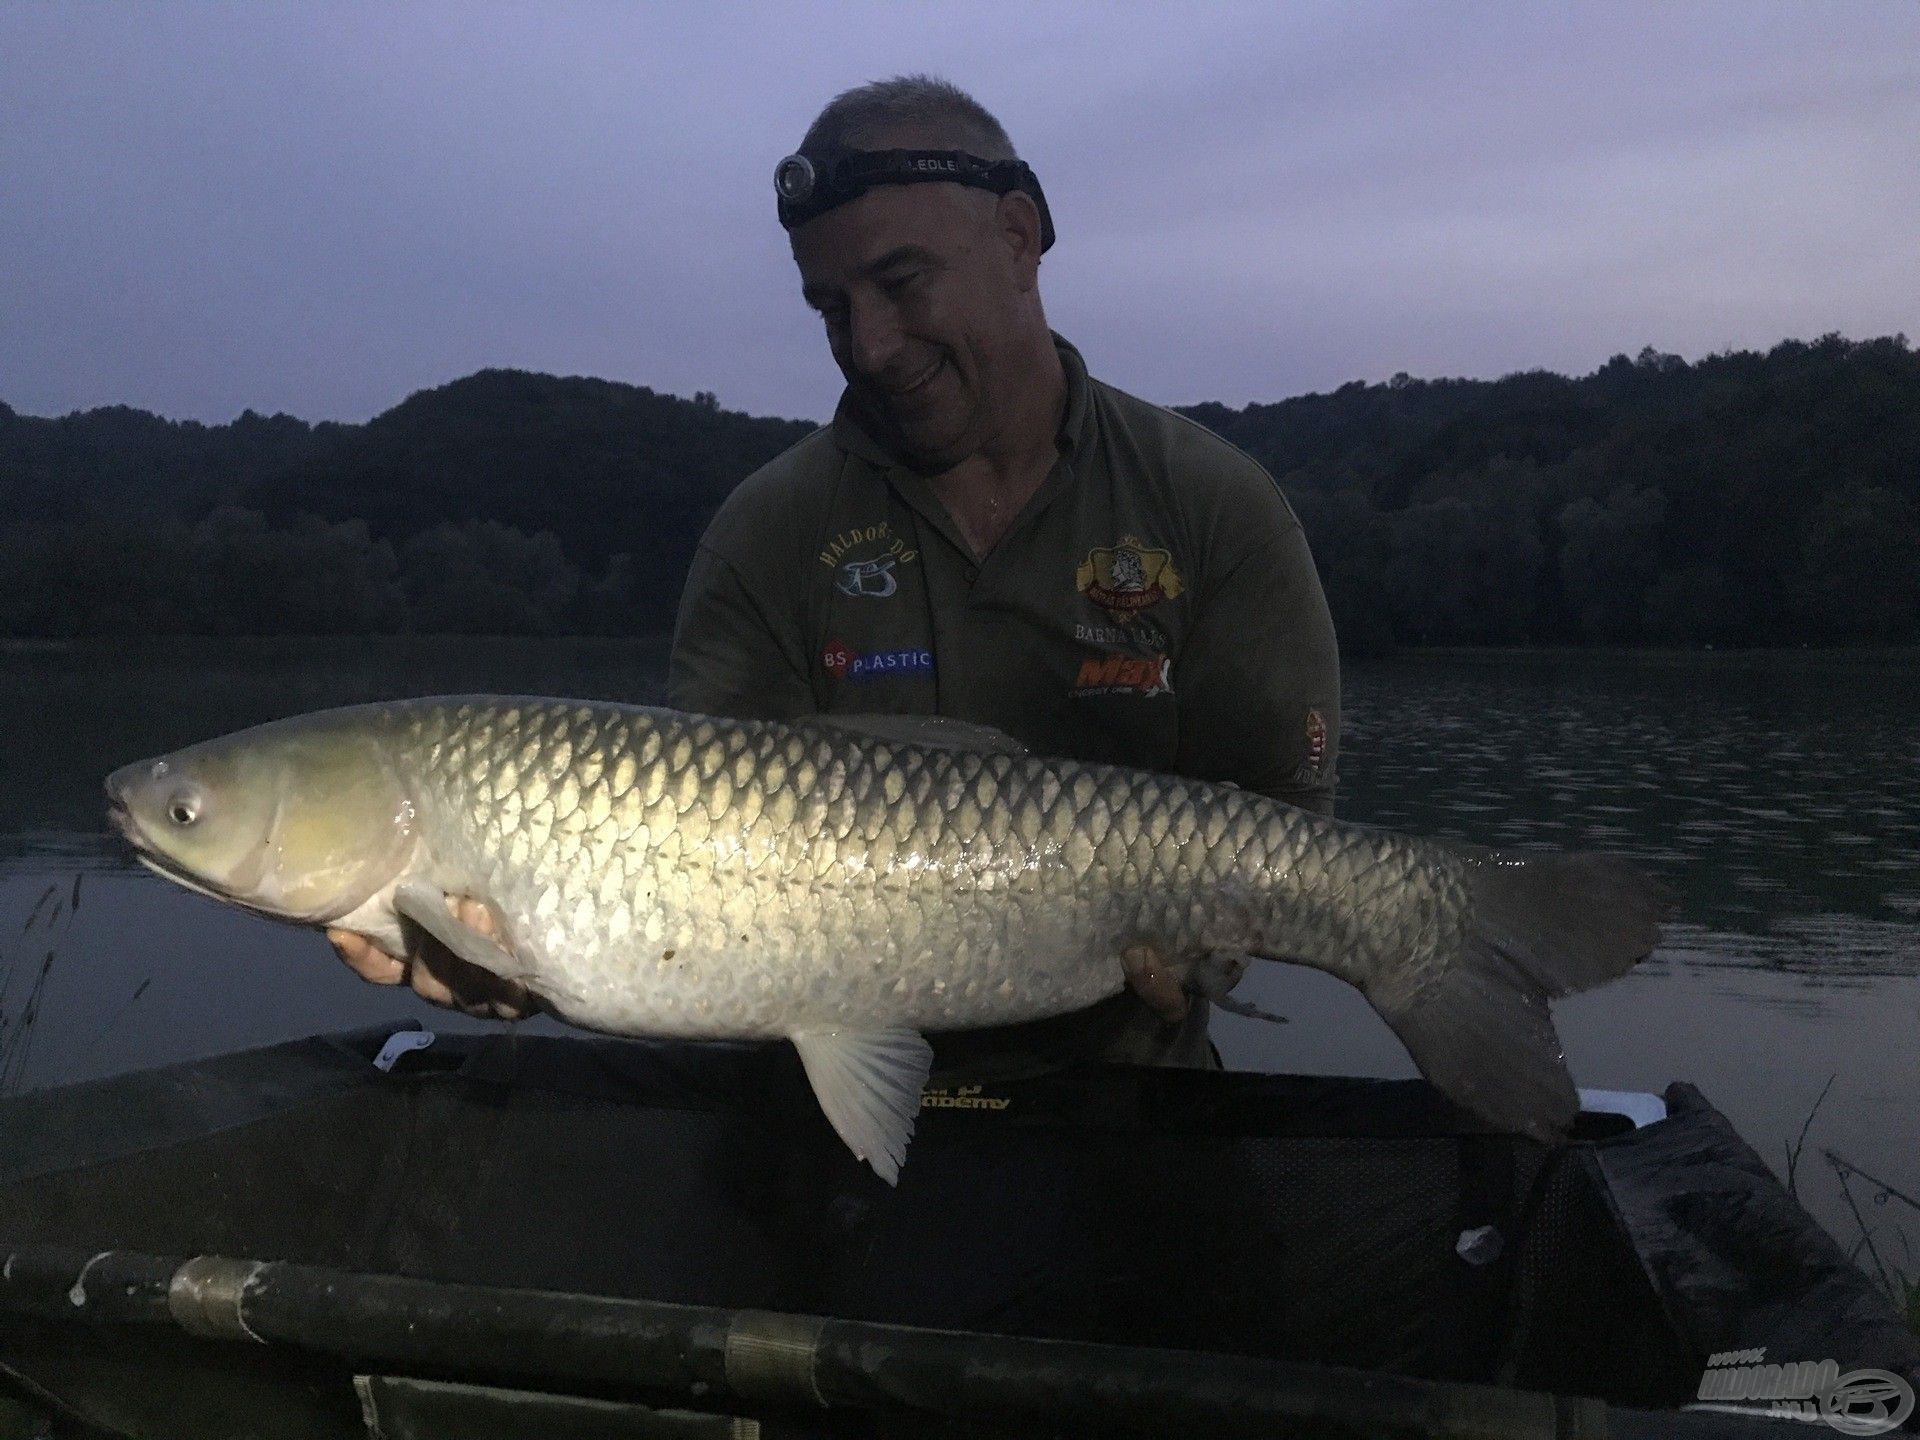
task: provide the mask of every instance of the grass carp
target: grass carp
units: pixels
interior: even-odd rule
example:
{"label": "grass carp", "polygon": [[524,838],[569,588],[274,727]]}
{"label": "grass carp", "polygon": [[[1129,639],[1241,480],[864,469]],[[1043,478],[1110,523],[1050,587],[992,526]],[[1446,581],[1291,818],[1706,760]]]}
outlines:
{"label": "grass carp", "polygon": [[[525,985],[562,1019],[595,1031],[640,1036],[792,1040],[828,1119],[854,1152],[892,1182],[904,1157],[932,1054],[922,1033],[1021,1022],[1084,1008],[1149,975],[1198,984],[1255,956],[1313,965],[1359,987],[1439,1090],[1492,1124],[1551,1141],[1578,1108],[1546,1001],[1621,975],[1654,947],[1662,904],[1657,886],[1629,864],[1605,856],[1492,852],[1331,820],[1231,786],[1029,754],[994,730],[925,717],[816,717],[790,723],[727,720],[617,704],[477,695],[363,705],[280,720],[120,769],[106,780],[111,820],[152,870],[190,889],[285,921],[357,931],[401,956],[416,925],[468,961]],[[445,896],[472,896],[490,908],[496,939],[457,922]]]}

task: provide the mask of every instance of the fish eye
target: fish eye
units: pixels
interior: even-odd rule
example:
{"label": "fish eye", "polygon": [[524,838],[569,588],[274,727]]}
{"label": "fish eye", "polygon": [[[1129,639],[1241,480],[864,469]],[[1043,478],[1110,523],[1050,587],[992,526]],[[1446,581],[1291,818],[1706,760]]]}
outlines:
{"label": "fish eye", "polygon": [[200,816],[200,798],[191,791],[182,791],[175,794],[170,800],[167,807],[168,818],[176,826],[185,827],[193,825]]}

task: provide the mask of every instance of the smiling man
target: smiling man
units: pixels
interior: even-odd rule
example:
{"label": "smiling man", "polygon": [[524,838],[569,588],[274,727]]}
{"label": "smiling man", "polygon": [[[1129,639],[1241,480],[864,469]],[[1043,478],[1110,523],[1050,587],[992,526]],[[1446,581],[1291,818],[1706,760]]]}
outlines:
{"label": "smiling man", "polygon": [[[778,203],[807,301],[820,315],[846,388],[833,421],[751,476],[730,495],[697,549],[681,604],[670,667],[669,704],[693,712],[787,720],[816,713],[944,716],[996,727],[1035,752],[1226,781],[1331,814],[1339,727],[1339,674],[1334,632],[1304,535],[1273,481],[1252,459],[1202,427],[1090,378],[1080,353],[1048,327],[1037,278],[1054,230],[1041,187],[994,118],[963,91],[936,79],[908,77],[866,85],[833,99],[775,175]],[[949,1038],[942,1057],[1094,1055],[1158,1063],[1211,1064],[1204,1004],[1170,990],[1149,959],[1132,968],[1136,988],[1089,1012],[1008,1032]],[[429,941],[418,956],[392,957],[357,935],[333,934],[343,959],[366,980],[407,984],[433,1002],[510,1018],[532,1008],[524,990],[462,963]],[[484,929],[486,908],[449,895],[459,918]]]}
{"label": "smiling man", "polygon": [[[936,79],[910,76],[860,87],[832,100],[776,174],[778,203],[808,304],[818,312],[847,387],[832,422],[756,472],[729,497],[696,552],[678,616],[668,693],[676,709],[785,720],[813,713],[938,715],[995,726],[1036,752],[1224,780],[1330,814],[1339,724],[1338,659],[1333,629],[1304,536],[1278,489],[1257,463],[1201,426],[1089,378],[1080,353],[1048,328],[1037,277],[1054,232],[1042,190],[994,118],[961,90]],[[1042,1049],[1166,1063],[1208,1064],[1205,1007],[1159,991],[1149,974],[1128,995],[1029,1037]]]}

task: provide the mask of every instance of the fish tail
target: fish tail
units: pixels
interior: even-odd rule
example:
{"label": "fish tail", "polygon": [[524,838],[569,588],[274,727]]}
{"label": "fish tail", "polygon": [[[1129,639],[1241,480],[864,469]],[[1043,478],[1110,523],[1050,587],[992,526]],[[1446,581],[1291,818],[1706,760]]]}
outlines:
{"label": "fish tail", "polygon": [[1550,1143],[1564,1137],[1578,1110],[1578,1100],[1548,1008],[1548,999],[1587,989],[1622,975],[1653,950],[1670,897],[1663,887],[1628,861],[1597,854],[1520,855],[1453,850],[1449,856],[1463,875],[1464,912],[1452,930],[1453,938],[1414,984],[1370,986],[1367,993],[1432,1085],[1491,1124]]}

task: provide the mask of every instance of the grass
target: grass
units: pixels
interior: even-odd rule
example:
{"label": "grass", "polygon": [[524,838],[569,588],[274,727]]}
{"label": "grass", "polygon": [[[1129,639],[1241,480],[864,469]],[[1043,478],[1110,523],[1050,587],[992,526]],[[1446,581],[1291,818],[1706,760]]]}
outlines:
{"label": "grass", "polygon": [[1832,1168],[1861,1235],[1854,1248],[1855,1262],[1863,1249],[1872,1262],[1873,1272],[1915,1334],[1920,1336],[1920,1271],[1910,1268],[1917,1264],[1904,1228],[1897,1231],[1905,1255],[1891,1259],[1884,1255],[1864,1217],[1853,1191],[1852,1182],[1858,1180],[1867,1187],[1870,1203],[1881,1206],[1896,1202],[1920,1217],[1920,1201],[1865,1172],[1829,1148],[1821,1152]]}
{"label": "grass", "polygon": [[[0,1096],[15,1094],[25,1088],[35,1036],[50,978],[58,961],[60,941],[81,904],[84,874],[76,872],[69,887],[59,882],[48,884],[30,909],[21,930],[9,941],[0,941]],[[74,1053],[84,1057],[105,1040],[145,994],[154,979],[148,975],[104,1022],[97,1034]]]}
{"label": "grass", "polygon": [[[49,884],[30,910],[18,936],[0,957],[0,1096],[18,1092],[29,1065],[33,1041],[46,988],[57,959],[59,937],[81,902],[82,876],[76,873],[69,891],[57,883]],[[25,994],[16,999],[17,983],[25,976]]]}
{"label": "grass", "polygon": [[[1920,1336],[1920,1271],[1904,1226],[1895,1230],[1904,1254],[1889,1259],[1882,1251],[1853,1191],[1854,1180],[1866,1186],[1870,1204],[1883,1207],[1898,1202],[1920,1217],[1920,1200],[1874,1177],[1828,1147],[1820,1152],[1834,1172],[1844,1199],[1859,1232],[1848,1257],[1882,1286],[1911,1331]],[[1813,1121],[1838,1077],[1831,1074],[1803,1124],[1795,1141],[1786,1145],[1785,1181],[1789,1192],[1797,1198],[1798,1168]],[[1871,1267],[1861,1264],[1863,1252]]]}

